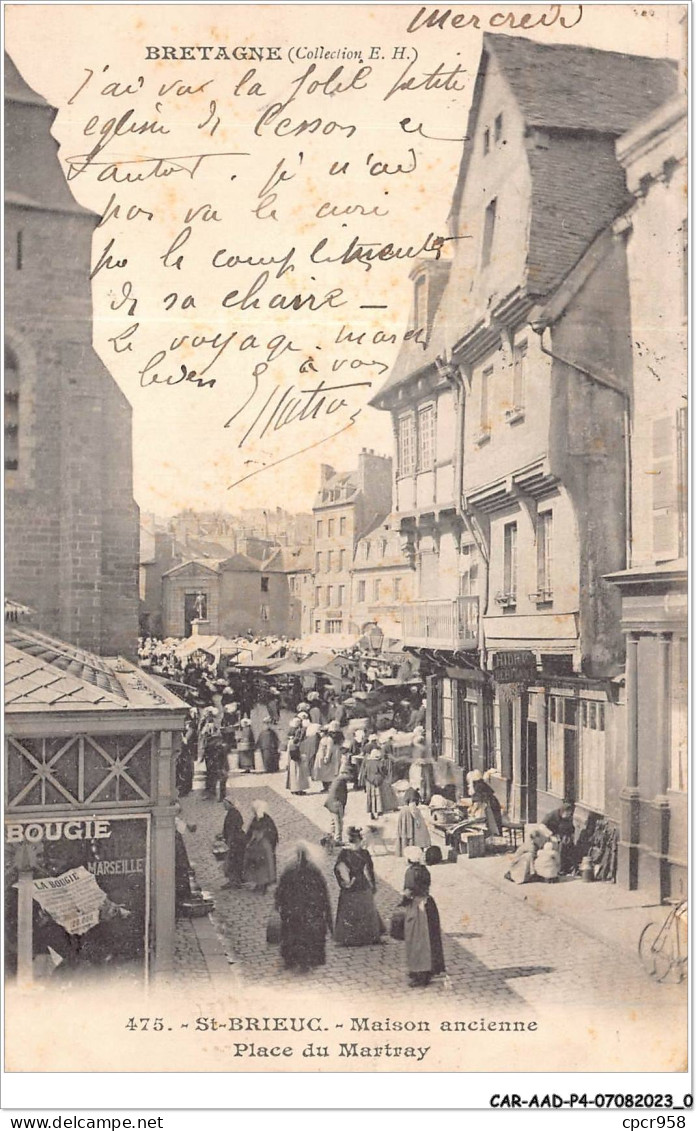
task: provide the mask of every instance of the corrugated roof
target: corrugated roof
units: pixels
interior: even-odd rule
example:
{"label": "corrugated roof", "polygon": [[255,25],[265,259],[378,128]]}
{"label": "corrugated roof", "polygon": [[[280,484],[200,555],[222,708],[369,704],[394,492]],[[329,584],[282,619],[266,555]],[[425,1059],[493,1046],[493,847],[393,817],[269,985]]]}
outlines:
{"label": "corrugated roof", "polygon": [[673,60],[633,55],[564,43],[546,44],[522,37],[485,33],[483,47],[493,53],[511,86],[527,124],[543,128],[583,130],[620,135],[674,94],[678,66]]}

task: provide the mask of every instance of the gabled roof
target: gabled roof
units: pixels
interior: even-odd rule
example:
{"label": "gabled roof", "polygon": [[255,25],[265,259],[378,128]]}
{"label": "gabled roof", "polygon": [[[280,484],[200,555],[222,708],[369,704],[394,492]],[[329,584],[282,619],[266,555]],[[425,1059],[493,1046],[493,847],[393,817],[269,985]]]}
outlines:
{"label": "gabled roof", "polygon": [[673,95],[676,81],[676,63],[670,59],[639,56],[564,43],[546,44],[521,37],[486,32],[483,37],[483,49],[493,53],[512,89],[527,125],[536,127],[607,133],[618,136]]}
{"label": "gabled roof", "polygon": [[162,573],[162,578],[174,575],[181,572],[187,572],[191,574],[209,573],[215,575],[219,572],[217,561],[202,561],[195,559],[190,559],[174,566]]}
{"label": "gabled roof", "polygon": [[253,572],[258,572],[260,568],[260,563],[255,561],[244,554],[236,553],[227,558],[219,563],[219,571]]}

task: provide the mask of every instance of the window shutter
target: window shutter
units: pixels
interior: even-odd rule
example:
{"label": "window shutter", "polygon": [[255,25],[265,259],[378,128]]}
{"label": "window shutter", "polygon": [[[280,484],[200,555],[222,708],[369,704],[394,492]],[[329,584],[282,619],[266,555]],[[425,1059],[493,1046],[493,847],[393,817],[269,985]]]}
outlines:
{"label": "window shutter", "polygon": [[677,540],[676,474],[675,457],[675,431],[674,420],[670,415],[653,421],[652,430],[652,469],[653,491],[652,504],[653,526],[653,552],[656,558],[667,559],[678,556]]}

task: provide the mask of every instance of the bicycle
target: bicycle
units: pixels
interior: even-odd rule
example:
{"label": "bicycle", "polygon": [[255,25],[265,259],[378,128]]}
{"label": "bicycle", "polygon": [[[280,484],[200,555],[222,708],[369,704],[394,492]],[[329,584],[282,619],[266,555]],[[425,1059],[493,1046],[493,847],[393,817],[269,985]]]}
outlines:
{"label": "bicycle", "polygon": [[686,931],[687,909],[687,900],[674,900],[663,923],[649,922],[643,929],[639,938],[638,949],[640,959],[647,973],[659,982],[681,982],[687,974]]}

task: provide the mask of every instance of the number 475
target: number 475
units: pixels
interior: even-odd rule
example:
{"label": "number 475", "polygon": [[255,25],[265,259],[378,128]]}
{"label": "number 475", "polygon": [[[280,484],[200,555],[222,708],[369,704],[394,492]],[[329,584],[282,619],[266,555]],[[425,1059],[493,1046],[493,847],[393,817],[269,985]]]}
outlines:
{"label": "number 475", "polygon": [[152,1018],[146,1017],[142,1017],[138,1019],[131,1017],[125,1025],[126,1029],[132,1031],[147,1031],[150,1029],[154,1031],[162,1031],[164,1028],[163,1019],[159,1017]]}

